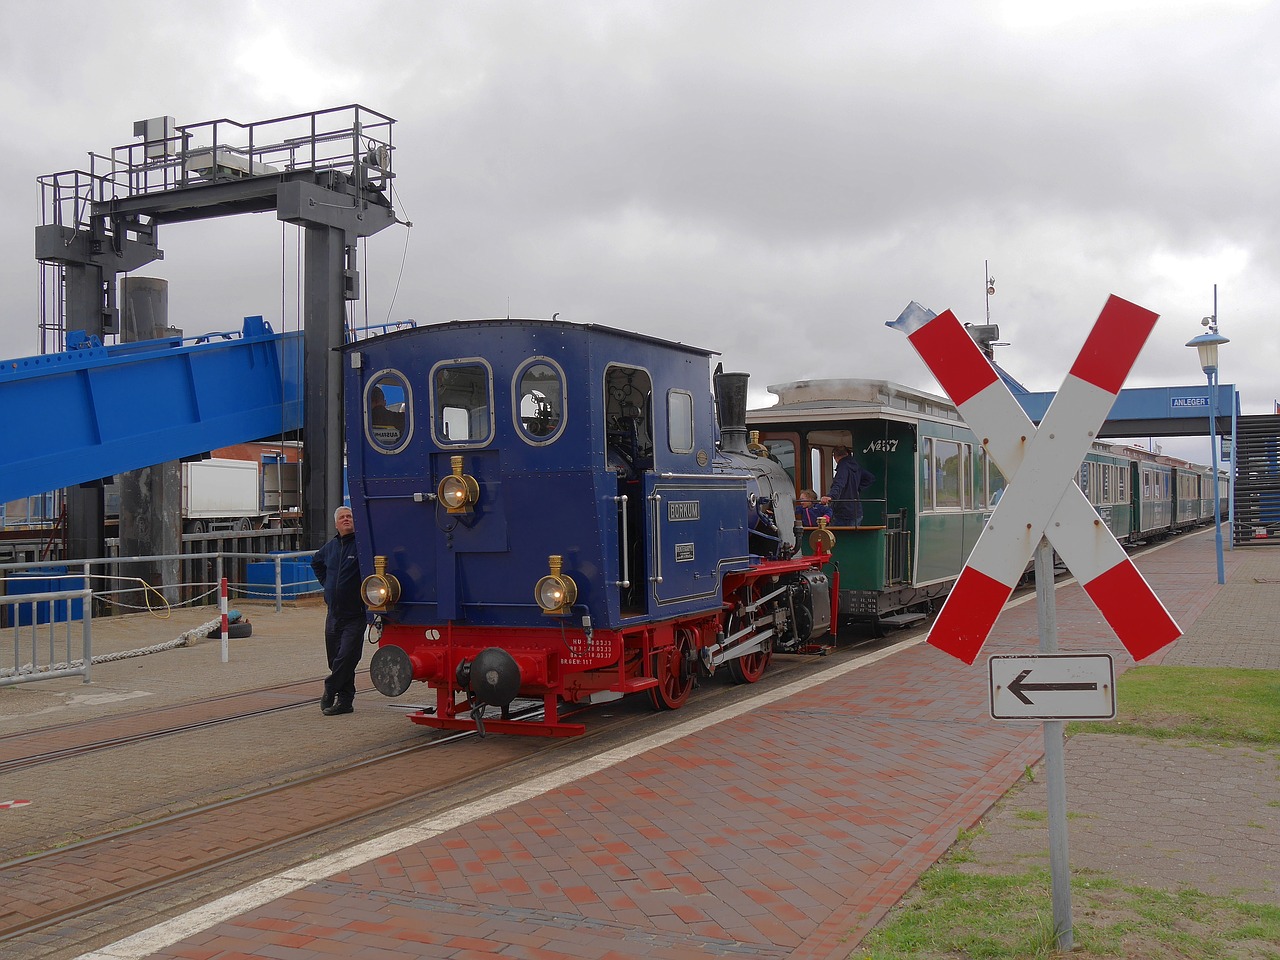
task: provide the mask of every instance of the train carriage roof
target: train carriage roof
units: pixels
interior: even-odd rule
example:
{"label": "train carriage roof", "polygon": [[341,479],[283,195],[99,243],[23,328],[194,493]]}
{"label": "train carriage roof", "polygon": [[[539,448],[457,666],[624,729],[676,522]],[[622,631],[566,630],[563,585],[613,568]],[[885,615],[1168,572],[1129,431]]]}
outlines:
{"label": "train carriage roof", "polygon": [[836,418],[873,413],[891,416],[934,419],[962,423],[962,419],[956,407],[947,398],[888,381],[857,379],[821,379],[797,381],[767,386],[768,391],[778,397],[778,402],[772,406],[748,411],[748,421],[801,419],[810,420],[817,416]]}
{"label": "train carriage roof", "polygon": [[558,319],[514,318],[458,319],[428,324],[420,324],[411,328],[394,331],[364,340],[348,343],[343,349],[347,351],[374,343],[389,343],[399,339],[409,339],[427,332],[442,332],[448,330],[464,331],[470,329],[480,330],[489,326],[526,327],[600,333],[645,344],[683,351],[704,357],[718,356],[719,352],[689,344],[593,323],[583,323]]}

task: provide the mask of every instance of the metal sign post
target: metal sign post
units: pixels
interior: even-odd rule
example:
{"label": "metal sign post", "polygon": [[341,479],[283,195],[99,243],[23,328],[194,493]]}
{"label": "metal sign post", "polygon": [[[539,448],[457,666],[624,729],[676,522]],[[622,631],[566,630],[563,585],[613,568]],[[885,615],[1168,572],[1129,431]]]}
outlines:
{"label": "metal sign post", "polygon": [[[1158,317],[1141,306],[1111,296],[1038,427],[1032,423],[979,346],[949,310],[938,316],[913,301],[890,326],[905,334],[1009,482],[928,635],[929,644],[971,665],[1034,553],[1041,660],[1006,669],[997,691],[995,662],[1017,658],[991,657],[992,717],[998,719],[1043,719],[1054,923],[1058,949],[1070,951],[1073,943],[1067,839],[1064,749],[1064,717],[1114,714],[1114,684],[1108,657],[1058,657],[1053,565],[1054,547],[1134,660],[1141,660],[1177,639],[1180,629],[1075,482],[1078,470]],[[1089,674],[1101,658],[1109,664],[1104,677]]]}
{"label": "metal sign post", "polygon": [[[1043,725],[1046,766],[1046,786],[1048,803],[1050,864],[1053,917],[1058,949],[1065,952],[1073,948],[1073,939],[1066,803],[1064,720],[1046,720]],[[1056,607],[1052,549],[1048,541],[1042,537],[1035,552],[1035,571],[1040,653],[1048,655],[1057,654]]]}

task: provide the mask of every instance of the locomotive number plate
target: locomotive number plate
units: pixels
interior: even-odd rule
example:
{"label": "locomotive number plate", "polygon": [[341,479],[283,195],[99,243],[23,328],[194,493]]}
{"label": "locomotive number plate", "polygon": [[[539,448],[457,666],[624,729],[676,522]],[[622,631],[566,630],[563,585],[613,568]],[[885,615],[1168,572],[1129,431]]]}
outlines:
{"label": "locomotive number plate", "polygon": [[700,519],[700,501],[668,501],[668,521],[687,521]]}

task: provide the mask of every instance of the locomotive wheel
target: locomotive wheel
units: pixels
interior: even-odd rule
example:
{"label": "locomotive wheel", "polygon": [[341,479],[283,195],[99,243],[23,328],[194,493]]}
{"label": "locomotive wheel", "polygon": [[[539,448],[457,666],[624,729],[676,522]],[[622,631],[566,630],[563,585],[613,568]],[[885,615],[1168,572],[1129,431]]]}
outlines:
{"label": "locomotive wheel", "polygon": [[689,667],[689,656],[693,643],[693,635],[689,629],[676,629],[673,644],[668,648],[655,654],[656,666],[655,673],[659,683],[649,691],[655,710],[673,710],[685,704],[693,685],[694,677]]}
{"label": "locomotive wheel", "polygon": [[739,684],[757,682],[763,675],[771,661],[772,651],[771,647],[727,662],[730,675],[734,682]]}
{"label": "locomotive wheel", "polygon": [[[768,641],[768,647],[742,657],[735,658],[725,662],[732,680],[736,684],[757,682],[761,678],[771,661],[772,655],[772,641]],[[757,594],[759,586],[752,584],[745,589],[741,600],[745,602]],[[733,634],[735,615],[731,615],[726,628],[726,634]]]}

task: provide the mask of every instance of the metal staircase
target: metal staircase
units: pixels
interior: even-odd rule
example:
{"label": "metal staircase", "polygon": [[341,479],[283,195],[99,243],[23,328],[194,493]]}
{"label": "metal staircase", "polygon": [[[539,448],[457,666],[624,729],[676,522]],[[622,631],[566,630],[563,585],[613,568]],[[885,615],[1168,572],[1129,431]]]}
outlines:
{"label": "metal staircase", "polygon": [[1233,456],[1235,467],[1235,510],[1233,534],[1235,544],[1280,544],[1280,416],[1273,415],[1242,416],[1237,419]]}

